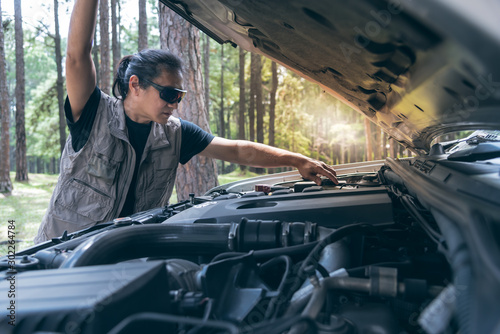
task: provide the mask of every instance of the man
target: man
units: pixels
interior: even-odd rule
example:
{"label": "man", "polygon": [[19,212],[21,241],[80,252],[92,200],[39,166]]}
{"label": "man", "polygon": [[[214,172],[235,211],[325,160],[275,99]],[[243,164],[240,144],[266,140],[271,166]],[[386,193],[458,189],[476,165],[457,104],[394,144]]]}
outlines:
{"label": "man", "polygon": [[38,243],[60,235],[65,231],[72,232],[115,218],[167,204],[172,192],[178,163],[186,163],[193,155],[198,154],[239,164],[266,168],[288,166],[295,167],[304,178],[320,183],[320,175],[326,176],[336,183],[335,172],[330,166],[299,154],[253,142],[215,137],[189,122],[171,116],[186,93],[183,89],[182,63],[179,58],[164,50],[146,50],[123,58],[117,70],[117,76],[113,86],[115,98],[102,93],[96,85],[96,74],[91,52],[97,13],[98,0],[77,0],[72,13],[69,32],[66,62],[67,97],[65,108],[70,134],[61,158],[61,173],[49,205],[35,240]]}

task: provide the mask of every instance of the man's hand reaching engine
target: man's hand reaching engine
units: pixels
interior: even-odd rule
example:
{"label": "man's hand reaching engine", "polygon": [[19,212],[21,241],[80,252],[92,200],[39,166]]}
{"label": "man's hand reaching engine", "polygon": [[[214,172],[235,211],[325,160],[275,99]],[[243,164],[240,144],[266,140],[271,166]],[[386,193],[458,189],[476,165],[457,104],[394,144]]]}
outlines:
{"label": "man's hand reaching engine", "polygon": [[297,166],[298,170],[303,177],[308,180],[313,181],[318,185],[321,185],[321,180],[320,176],[324,176],[326,177],[336,184],[338,184],[338,181],[336,177],[336,171],[330,166],[323,162],[318,161],[310,158],[306,158],[306,159],[301,165]]}

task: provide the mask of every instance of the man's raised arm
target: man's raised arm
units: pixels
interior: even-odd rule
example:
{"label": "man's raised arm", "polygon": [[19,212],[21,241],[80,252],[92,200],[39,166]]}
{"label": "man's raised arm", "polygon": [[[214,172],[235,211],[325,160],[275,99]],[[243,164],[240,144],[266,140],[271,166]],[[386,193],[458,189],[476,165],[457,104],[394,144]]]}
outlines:
{"label": "man's raised arm", "polygon": [[91,53],[96,21],[98,0],[76,0],[72,13],[68,36],[66,62],[66,81],[68,98],[70,102],[74,121],[78,120],[86,103],[96,86],[96,72]]}

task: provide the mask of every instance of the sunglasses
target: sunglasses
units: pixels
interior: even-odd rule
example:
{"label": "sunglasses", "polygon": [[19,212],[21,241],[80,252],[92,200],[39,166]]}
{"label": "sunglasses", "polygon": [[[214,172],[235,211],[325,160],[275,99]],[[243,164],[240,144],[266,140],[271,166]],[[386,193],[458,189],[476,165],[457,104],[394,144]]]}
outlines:
{"label": "sunglasses", "polygon": [[176,103],[180,103],[188,91],[184,90],[183,90],[172,87],[168,87],[162,86],[143,78],[142,80],[143,80],[152,86],[157,90],[160,92],[160,98],[167,102],[168,103],[172,104]]}

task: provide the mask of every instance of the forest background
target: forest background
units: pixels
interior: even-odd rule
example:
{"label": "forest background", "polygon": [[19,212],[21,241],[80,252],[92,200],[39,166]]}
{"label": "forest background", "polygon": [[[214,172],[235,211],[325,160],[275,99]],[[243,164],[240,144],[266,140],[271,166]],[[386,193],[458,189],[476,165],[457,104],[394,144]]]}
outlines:
{"label": "forest background", "polygon": [[[308,82],[285,68],[278,65],[273,73],[273,62],[261,56],[257,62],[248,52],[242,52],[244,57],[244,80],[240,81],[240,50],[229,45],[220,45],[200,32],[200,47],[203,64],[204,83],[209,83],[205,89],[208,94],[208,116],[211,132],[219,136],[236,139],[240,137],[254,141],[259,141],[316,158],[331,164],[383,159],[387,156],[405,154],[398,144],[391,146],[392,142],[374,125],[364,121],[363,117],[325,92],[318,86]],[[10,122],[10,171],[16,171],[16,89],[19,85],[16,81],[16,42],[14,11],[14,2],[21,2],[24,58],[25,122],[28,173],[58,173],[58,161],[61,151],[61,133],[68,134],[67,125],[59,120],[58,101],[58,62],[62,70],[62,85],[64,85],[64,53],[66,46],[66,38],[73,1],[61,0],[45,0],[37,2],[14,0],[3,0],[2,13],[5,50]],[[150,48],[160,48],[159,17],[159,3],[153,0],[109,0],[109,11],[115,6],[117,21],[116,25],[119,51],[115,58],[138,52],[141,39],[147,38],[146,45]],[[101,62],[99,56],[101,44],[100,31],[98,22],[94,50],[94,60],[98,66]],[[234,170],[237,166],[218,163],[218,172],[225,173]],[[239,117],[241,100],[240,91],[242,84],[244,92],[244,118]],[[106,18],[110,43],[113,28],[109,13]],[[259,102],[250,97],[257,95],[252,90],[254,82],[259,86],[255,91],[260,90]],[[257,112],[263,113],[263,123],[256,122]],[[56,43],[60,43],[61,58],[57,60]],[[273,74],[277,77],[277,89],[273,92]],[[239,135],[240,124],[244,124],[244,136]],[[141,4],[146,17],[139,19]],[[108,72],[112,72],[113,62],[109,62]],[[274,108],[275,117],[271,118],[269,111]],[[270,129],[274,129],[274,141],[270,136]],[[59,7],[57,15],[54,11],[56,3]],[[113,53],[108,44],[108,54]],[[57,20],[59,32],[55,31]]]}
{"label": "forest background", "polygon": [[[227,138],[256,141],[297,152],[331,164],[346,163],[382,159],[388,156],[405,156],[409,153],[366,119],[315,85],[268,59],[228,45],[220,45],[186,23],[155,0],[101,0],[93,50],[93,55],[97,70],[99,88],[109,93],[115,67],[121,57],[146,48],[169,48],[173,53],[182,39],[189,39],[192,47],[186,54],[200,64],[191,71],[200,76],[187,81],[202,81],[202,91],[188,95],[186,104],[195,103],[195,115],[180,109],[179,116],[192,121],[206,120],[206,125],[198,124],[216,135]],[[65,94],[64,67],[66,40],[73,0],[44,0],[38,1],[0,0],[1,19],[0,24],[0,75],[1,111],[0,192],[7,196],[12,193],[12,175],[19,182],[30,183],[29,174],[58,174],[60,155],[68,134],[63,111]],[[191,191],[199,195],[218,183],[216,174],[245,173],[246,167],[220,162],[212,163],[214,169],[205,172],[215,181],[209,182],[190,173],[212,164],[194,160],[193,166],[181,171],[176,183],[178,200],[184,200]],[[251,169],[256,173],[274,173],[287,169]],[[159,33],[168,29],[177,39],[167,40]],[[203,101],[188,100],[203,96]]]}

